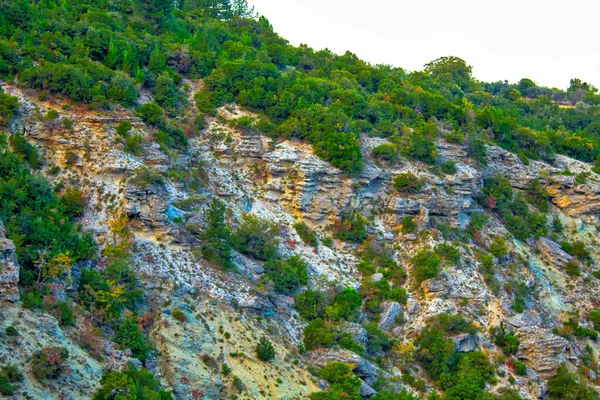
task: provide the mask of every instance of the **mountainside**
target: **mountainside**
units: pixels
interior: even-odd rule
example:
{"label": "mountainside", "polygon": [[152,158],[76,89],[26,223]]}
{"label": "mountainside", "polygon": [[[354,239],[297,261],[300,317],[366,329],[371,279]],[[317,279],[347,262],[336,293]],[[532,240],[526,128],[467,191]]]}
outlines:
{"label": "mountainside", "polygon": [[539,87],[532,81],[486,83],[475,80],[464,60],[445,56],[412,73],[387,66],[372,66],[347,53],[341,56],[290,45],[274,33],[267,19],[255,17],[244,1],[0,1],[0,223],[0,393],[10,398],[59,399],[422,399],[598,399],[598,367],[600,223],[600,97],[594,87],[575,78],[567,91]]}

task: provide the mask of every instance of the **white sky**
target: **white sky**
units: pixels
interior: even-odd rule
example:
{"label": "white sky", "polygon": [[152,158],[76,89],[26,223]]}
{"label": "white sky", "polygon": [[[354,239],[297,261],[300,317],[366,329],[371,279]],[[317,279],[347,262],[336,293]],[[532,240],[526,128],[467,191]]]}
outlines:
{"label": "white sky", "polygon": [[600,2],[596,0],[505,0],[501,1],[479,0],[366,0],[248,0],[258,13],[267,17],[278,33],[295,45],[304,43],[316,50],[327,48],[336,53],[343,53],[347,50],[374,64],[390,64],[410,71],[422,69],[424,64],[439,57],[451,55],[460,57],[473,67],[474,77],[486,81],[508,80],[513,83],[527,76],[541,85],[566,89],[571,78],[579,78],[600,88]]}

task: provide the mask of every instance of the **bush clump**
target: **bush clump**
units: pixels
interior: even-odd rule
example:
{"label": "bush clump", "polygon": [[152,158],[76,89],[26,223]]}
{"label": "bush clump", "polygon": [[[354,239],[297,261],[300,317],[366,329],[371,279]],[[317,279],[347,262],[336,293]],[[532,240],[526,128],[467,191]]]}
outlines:
{"label": "bush clump", "polygon": [[395,177],[393,185],[396,190],[400,193],[405,194],[415,194],[420,192],[423,185],[423,181],[419,178],[410,172],[402,173]]}
{"label": "bush clump", "polygon": [[413,257],[412,257],[411,261],[414,267],[413,271],[413,275],[418,284],[428,279],[436,278],[438,276],[439,268],[441,261],[440,257],[432,251],[424,249],[422,249]]}
{"label": "bush clump", "polygon": [[266,274],[273,283],[275,291],[279,293],[286,294],[291,293],[301,286],[308,284],[308,279],[307,264],[301,257],[296,255],[286,260],[275,259],[267,261],[264,265],[264,269]]}
{"label": "bush clump", "polygon": [[264,336],[262,336],[256,348],[256,354],[259,359],[263,361],[269,361],[275,358],[275,350],[271,342]]}
{"label": "bush clump", "polygon": [[93,400],[134,399],[142,398],[147,399],[168,400],[174,399],[171,393],[163,389],[159,380],[154,375],[144,368],[137,369],[130,363],[125,371],[111,371],[104,373],[100,381],[101,386],[93,396]]}
{"label": "bush clump", "polygon": [[69,358],[69,354],[66,348],[54,347],[46,347],[42,350],[37,352],[33,355],[31,369],[31,370],[35,377],[40,381],[48,379],[56,379],[62,375],[66,370],[66,362]]}
{"label": "bush clump", "polygon": [[232,234],[232,242],[237,250],[244,254],[259,260],[266,261],[273,259],[277,257],[279,242],[279,229],[274,223],[264,220],[250,214],[243,217],[243,222],[236,231]]}
{"label": "bush clump", "polygon": [[318,247],[318,242],[316,233],[310,229],[308,225],[303,222],[296,222],[293,226],[300,237],[304,243],[308,244],[314,247]]}
{"label": "bush clump", "polygon": [[361,243],[368,237],[368,223],[358,211],[343,212],[341,219],[337,220],[333,226],[334,236],[341,240],[356,243]]}
{"label": "bush clump", "polygon": [[180,322],[184,323],[188,322],[188,318],[184,311],[178,308],[174,308],[172,311],[172,314],[173,318]]}

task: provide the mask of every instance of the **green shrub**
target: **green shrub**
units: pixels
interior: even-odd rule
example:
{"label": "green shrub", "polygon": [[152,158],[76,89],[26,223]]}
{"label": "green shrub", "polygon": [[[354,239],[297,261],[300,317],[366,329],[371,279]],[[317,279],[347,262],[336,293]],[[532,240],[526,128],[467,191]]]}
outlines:
{"label": "green shrub", "polygon": [[326,347],[330,347],[335,342],[335,338],[332,329],[328,326],[320,319],[314,319],[305,327],[304,332],[303,342],[306,350],[313,350],[321,346]]}
{"label": "green shrub", "polygon": [[466,228],[467,234],[472,238],[483,228],[488,221],[489,217],[483,214],[472,214],[470,221]]}
{"label": "green shrub", "polygon": [[173,318],[179,321],[179,322],[186,323],[188,320],[188,318],[184,311],[178,308],[173,308],[172,313]]}
{"label": "green shrub", "polygon": [[384,143],[375,147],[371,150],[371,155],[374,159],[386,161],[390,162],[394,162],[398,160],[399,156],[398,152],[393,144],[388,143]]}
{"label": "green shrub", "polygon": [[459,250],[455,247],[447,243],[442,243],[434,246],[434,251],[439,257],[445,261],[455,264],[459,263],[461,258]]}
{"label": "green shrub", "polygon": [[364,325],[363,326],[367,332],[368,336],[367,347],[371,352],[376,353],[384,353],[388,352],[391,348],[391,343],[389,338],[385,334],[378,326],[376,322],[371,322]]}
{"label": "green shrub", "polygon": [[359,378],[352,373],[352,368],[346,364],[338,362],[330,362],[318,371],[318,376],[327,381],[330,385],[329,389],[325,392],[320,392],[314,393],[309,396],[311,400],[345,399],[356,400],[361,399],[360,393],[361,381]]}
{"label": "green shrub", "polygon": [[403,234],[407,234],[412,233],[416,230],[417,226],[414,220],[411,216],[404,216],[401,222],[402,226],[401,231]]}
{"label": "green shrub", "polygon": [[164,123],[163,114],[163,109],[158,105],[154,103],[146,103],[137,110],[137,115],[146,123],[150,125],[157,126],[161,127]]}
{"label": "green shrub", "polygon": [[365,354],[365,350],[363,346],[359,343],[353,340],[352,335],[346,332],[340,335],[337,340],[337,344],[342,348],[347,349],[359,355],[364,356]]}
{"label": "green shrub", "polygon": [[440,168],[441,172],[447,175],[451,175],[456,174],[457,171],[456,162],[451,160],[447,160],[440,164]]}
{"label": "green shrub", "polygon": [[224,363],[222,366],[221,371],[224,376],[229,376],[232,371],[232,370],[228,365]]}
{"label": "green shrub", "polygon": [[310,321],[315,319],[324,317],[325,313],[325,309],[330,302],[329,296],[324,292],[307,289],[307,290],[295,296],[295,306],[300,316],[307,321]]}
{"label": "green shrub", "polygon": [[19,110],[19,103],[18,98],[7,94],[4,90],[0,88],[0,126],[6,126],[14,116],[18,114]]}
{"label": "green shrub", "polygon": [[516,362],[515,363],[515,371],[517,375],[521,376],[525,376],[527,371],[527,367],[526,366],[523,362],[519,361],[518,361]]}
{"label": "green shrub", "polygon": [[50,109],[46,114],[45,117],[46,119],[51,121],[55,120],[59,117],[59,113],[55,110],[54,109]]}
{"label": "green shrub", "polygon": [[347,287],[343,291],[336,295],[331,305],[326,308],[326,315],[333,319],[348,319],[356,316],[358,310],[362,304],[362,298],[353,288]]}
{"label": "green shrub", "polygon": [[441,330],[445,334],[451,334],[468,333],[474,335],[476,331],[473,324],[466,320],[463,316],[457,314],[441,313],[427,320],[429,326],[434,326]]}
{"label": "green shrub", "polygon": [[415,358],[431,378],[437,381],[441,378],[443,374],[449,371],[454,353],[454,344],[451,339],[446,339],[440,329],[435,327],[426,326],[414,342],[416,348],[415,353]]}
{"label": "green shrub", "polygon": [[259,359],[263,361],[269,361],[275,358],[275,350],[271,342],[264,336],[262,336],[259,342],[256,347],[256,354]]}
{"label": "green shrub", "polygon": [[132,128],[132,125],[130,121],[122,121],[115,127],[116,133],[124,138],[128,136]]}
{"label": "green shrub", "polygon": [[573,277],[577,277],[581,276],[581,270],[579,264],[573,261],[569,261],[565,266],[565,271],[569,276]]}
{"label": "green shrub", "polygon": [[513,194],[511,182],[506,178],[501,176],[495,176],[486,180],[479,196],[479,202],[491,209],[497,209],[503,210],[511,204],[513,200]]}
{"label": "green shrub", "polygon": [[64,208],[64,212],[72,217],[78,217],[82,215],[84,210],[85,202],[84,196],[82,191],[78,188],[67,188],[64,193],[60,200]]}
{"label": "green shrub", "polygon": [[124,147],[124,151],[133,155],[138,156],[142,155],[142,147],[143,139],[140,134],[135,134],[125,138]]}
{"label": "green shrub", "polygon": [[494,255],[495,257],[500,258],[506,256],[508,253],[508,248],[505,237],[497,236],[491,244],[489,249],[490,253]]}
{"label": "green shrub", "polygon": [[45,347],[44,349],[35,353],[32,358],[31,365],[31,370],[34,376],[40,381],[48,379],[56,379],[62,375],[67,369],[66,362],[69,357],[68,349],[56,347]]}
{"label": "green shrub", "polygon": [[[398,393],[385,392],[383,391],[379,392],[370,398],[372,400],[419,400],[419,398],[406,390],[408,389],[404,389]],[[423,383],[423,381],[419,381]]]}
{"label": "green shrub", "polygon": [[148,185],[163,185],[165,181],[162,175],[158,172],[154,171],[146,166],[142,166],[135,170],[135,175],[131,178],[131,182],[135,185],[140,187],[144,187]]}
{"label": "green shrub", "polygon": [[42,306],[42,298],[40,293],[36,290],[31,290],[25,295],[21,294],[21,302],[22,300],[23,307],[31,309],[40,309]]}
{"label": "green shrub", "polygon": [[600,310],[591,310],[589,314],[589,320],[594,324],[594,328],[597,330],[600,330]]}
{"label": "green shrub", "polygon": [[355,210],[351,212],[344,212],[341,219],[338,219],[333,226],[334,236],[338,239],[345,241],[356,243],[361,243],[368,237],[368,226],[367,222],[361,214]]}
{"label": "green shrub", "polygon": [[125,372],[113,371],[105,372],[100,381],[101,386],[93,396],[93,400],[134,399],[141,398],[148,399],[173,400],[172,393],[162,389],[160,382],[154,375],[144,368],[136,370],[130,362]]}
{"label": "green shrub", "polygon": [[3,367],[2,366],[1,374],[6,377],[7,377],[9,382],[13,383],[22,381],[23,379],[23,375],[22,373],[17,366],[13,364],[10,364]]}
{"label": "green shrub", "polygon": [[57,313],[59,321],[61,326],[69,326],[73,325],[74,320],[73,309],[69,303],[62,301],[56,303],[55,309]]}
{"label": "green shrub", "polygon": [[214,197],[209,207],[205,210],[206,225],[205,229],[201,236],[203,241],[201,249],[203,257],[207,260],[218,264],[227,269],[235,268],[232,259],[232,246],[231,231],[225,220],[226,209],[224,204]]}
{"label": "green shrub", "polygon": [[407,194],[415,194],[420,192],[423,185],[423,181],[419,178],[410,172],[402,173],[395,177],[393,185],[396,190],[400,193]]}
{"label": "green shrub", "polygon": [[582,185],[586,183],[589,175],[589,173],[583,172],[581,172],[575,176],[575,183],[579,185]]}
{"label": "green shrub", "polygon": [[577,382],[576,377],[571,373],[564,364],[559,367],[556,375],[548,380],[548,387],[546,395],[548,400],[598,400],[598,394],[593,389],[582,383]]}
{"label": "green shrub", "polygon": [[413,275],[418,284],[428,279],[436,278],[438,275],[438,271],[441,260],[435,253],[429,250],[421,249],[411,260],[414,266],[413,271]]}
{"label": "green shrub", "polygon": [[407,136],[403,142],[400,148],[401,153],[407,157],[416,161],[421,161],[433,165],[437,160],[438,156],[437,149],[433,141],[426,137],[422,132],[414,131]]}
{"label": "green shrub", "polygon": [[308,283],[307,263],[299,256],[293,256],[286,260],[269,260],[264,265],[264,269],[266,274],[273,283],[275,291],[279,293],[286,294],[292,293],[294,291],[299,287]]}
{"label": "green shrub", "polygon": [[540,183],[539,179],[534,179],[528,184],[527,189],[527,197],[530,203],[537,208],[540,212],[547,213],[549,209],[549,196],[544,187]]}
{"label": "green shrub", "polygon": [[70,130],[73,128],[73,122],[69,119],[67,118],[63,118],[61,121],[62,124],[65,129]]}
{"label": "green shrub", "polygon": [[581,338],[588,337],[591,339],[596,340],[598,337],[598,332],[592,329],[582,327],[572,316],[568,321],[564,323],[564,326],[570,330],[575,337]]}
{"label": "green shrub", "polygon": [[13,149],[15,154],[18,154],[22,159],[28,163],[30,167],[36,169],[40,167],[41,163],[40,157],[37,150],[35,146],[31,145],[21,134],[15,132],[10,138],[10,143]]}
{"label": "green shrub", "polygon": [[133,356],[137,358],[141,361],[145,360],[149,349],[144,335],[139,326],[137,316],[130,314],[125,316],[115,336],[115,342],[120,344],[123,348],[130,349]]}
{"label": "green shrub", "polygon": [[273,223],[250,214],[243,217],[242,223],[232,236],[232,242],[238,251],[256,259],[266,261],[277,257],[279,242],[279,228]]}
{"label": "green shrub", "polygon": [[3,375],[0,375],[0,393],[4,396],[9,396],[13,395],[15,389],[14,385],[12,385],[7,377]]}
{"label": "green shrub", "polygon": [[5,333],[9,336],[19,336],[19,332],[18,331],[13,325],[9,326],[5,329]]}
{"label": "green shrub", "polygon": [[566,252],[582,261],[586,261],[590,259],[590,253],[587,249],[585,245],[582,241],[576,241],[572,243],[566,242],[561,242],[560,245]]}
{"label": "green shrub", "polygon": [[554,232],[554,233],[559,234],[563,233],[564,229],[563,225],[559,217],[557,215],[553,220],[552,224],[552,228]]}
{"label": "green shrub", "polygon": [[314,231],[309,228],[304,222],[296,222],[293,226],[300,237],[304,243],[309,244],[314,247],[318,246],[317,236]]}
{"label": "green shrub", "polygon": [[516,354],[520,345],[520,341],[515,335],[513,331],[506,331],[503,322],[499,326],[492,329],[492,336],[494,343],[502,349],[503,353],[507,355],[511,355]]}

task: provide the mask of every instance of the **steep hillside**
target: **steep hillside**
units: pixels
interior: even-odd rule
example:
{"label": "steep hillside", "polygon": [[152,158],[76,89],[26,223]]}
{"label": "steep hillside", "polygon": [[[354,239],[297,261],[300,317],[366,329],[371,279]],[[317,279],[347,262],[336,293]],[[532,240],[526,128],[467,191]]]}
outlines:
{"label": "steep hillside", "polygon": [[179,399],[362,399],[597,399],[600,316],[598,279],[600,198],[598,116],[600,99],[591,85],[574,79],[568,91],[538,87],[527,78],[517,84],[477,82],[464,61],[453,57],[438,59],[416,73],[364,63],[349,53],[342,56],[289,45],[274,33],[265,17],[254,17],[243,2],[168,1],[58,2],[4,1],[0,1],[0,122],[4,131],[0,140],[0,392],[10,398]]}

